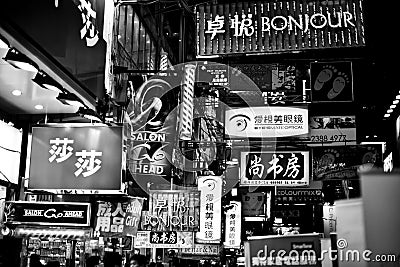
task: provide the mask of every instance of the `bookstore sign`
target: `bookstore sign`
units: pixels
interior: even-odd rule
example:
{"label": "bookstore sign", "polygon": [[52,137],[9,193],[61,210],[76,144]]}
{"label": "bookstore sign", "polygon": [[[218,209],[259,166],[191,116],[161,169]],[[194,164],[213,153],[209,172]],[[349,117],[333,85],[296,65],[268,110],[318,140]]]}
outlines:
{"label": "bookstore sign", "polygon": [[263,152],[259,153],[241,152],[241,175],[240,186],[304,186],[309,184],[309,151],[276,151],[274,152]]}

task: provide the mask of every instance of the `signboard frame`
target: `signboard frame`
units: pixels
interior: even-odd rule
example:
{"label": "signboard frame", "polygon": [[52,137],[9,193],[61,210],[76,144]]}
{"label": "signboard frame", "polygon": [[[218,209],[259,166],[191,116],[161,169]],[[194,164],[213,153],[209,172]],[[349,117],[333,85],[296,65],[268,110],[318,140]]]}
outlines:
{"label": "signboard frame", "polygon": [[[303,151],[297,150],[295,151],[267,151],[259,153],[255,153],[247,151],[245,152],[241,152],[240,171],[240,186],[283,186],[288,187],[305,186],[309,185],[310,179],[310,151]],[[256,179],[248,179],[246,176],[248,159],[247,161],[246,158],[249,154],[260,155],[260,161],[255,163],[258,164],[262,161],[261,155],[266,154],[280,154],[278,153],[292,154],[297,153],[302,155],[304,159],[304,163],[303,170],[304,173],[302,178],[295,181],[288,179],[282,180],[284,179],[275,180],[277,179],[272,179],[267,180],[267,175],[263,178],[259,177],[261,179],[254,180]],[[264,165],[262,166],[266,169]]]}
{"label": "signboard frame", "polygon": [[[11,205],[14,204],[30,205],[35,206],[33,205],[42,206],[46,205],[51,206],[55,206],[59,205],[60,206],[64,205],[73,206],[78,206],[85,207],[86,205],[86,222],[84,223],[67,223],[53,222],[55,223],[47,222],[38,222],[16,221],[9,221],[5,222],[8,224],[23,225],[36,225],[57,226],[81,226],[79,227],[85,226],[89,227],[90,226],[91,214],[91,207],[90,203],[70,202],[40,202],[18,201],[8,201],[7,200],[6,205],[10,203]],[[57,211],[53,208],[54,212],[56,212]]]}
{"label": "signboard frame", "polygon": [[[27,186],[29,190],[36,191],[43,191],[50,192],[56,194],[111,194],[115,195],[124,194],[124,186],[122,180],[122,171],[125,165],[124,163],[125,159],[123,147],[124,147],[123,127],[119,126],[113,126],[95,125],[88,123],[67,123],[63,124],[49,123],[51,124],[35,125],[32,129],[32,133],[31,138],[28,139],[28,149],[30,153],[26,160],[27,171],[26,172],[29,179]],[[84,128],[90,129],[111,128],[119,128],[121,133],[120,151],[121,155],[121,167],[117,178],[114,174],[115,179],[119,178],[119,183],[118,188],[114,189],[107,189],[85,188],[44,188],[32,187],[31,180],[32,182],[32,161],[34,156],[33,145],[33,131],[35,128],[40,129],[52,129],[63,128],[68,129],[75,128],[79,129]]]}

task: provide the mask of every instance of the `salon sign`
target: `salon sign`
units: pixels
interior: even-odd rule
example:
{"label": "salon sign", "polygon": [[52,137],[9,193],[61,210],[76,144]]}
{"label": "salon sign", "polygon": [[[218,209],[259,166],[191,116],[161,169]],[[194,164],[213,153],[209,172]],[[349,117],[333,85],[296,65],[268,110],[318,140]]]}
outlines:
{"label": "salon sign", "polygon": [[90,203],[56,202],[39,202],[11,201],[6,203],[4,215],[6,223],[14,224],[37,225],[62,226],[90,226]]}

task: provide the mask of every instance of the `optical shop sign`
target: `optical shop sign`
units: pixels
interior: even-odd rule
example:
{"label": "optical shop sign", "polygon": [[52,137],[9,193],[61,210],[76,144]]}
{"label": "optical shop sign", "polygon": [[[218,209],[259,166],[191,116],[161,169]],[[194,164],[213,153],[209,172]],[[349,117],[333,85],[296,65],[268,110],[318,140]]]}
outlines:
{"label": "optical shop sign", "polygon": [[227,137],[232,138],[255,137],[263,138],[286,137],[307,135],[309,131],[308,124],[308,110],[304,108],[282,107],[253,107],[249,108],[240,108],[227,110],[225,118],[226,131]]}
{"label": "optical shop sign", "polygon": [[108,193],[119,193],[122,187],[121,182],[122,155],[123,151],[122,146],[122,127],[113,127],[64,125],[59,127],[32,127],[32,136],[29,189],[39,190],[56,191],[66,190],[71,193],[76,191],[71,190],[89,190],[91,194],[94,191]]}
{"label": "optical shop sign", "polygon": [[309,184],[309,151],[278,151],[274,152],[265,152],[259,153],[241,152],[241,176],[240,185],[245,186],[303,186]]}
{"label": "optical shop sign", "polygon": [[256,3],[238,2],[226,4],[200,5],[196,8],[197,22],[197,56],[241,53],[275,52],[322,48],[349,47],[365,46],[364,33],[362,0],[322,1],[282,1],[260,1]]}
{"label": "optical shop sign", "polygon": [[89,226],[90,222],[90,204],[86,203],[48,202],[29,202],[19,201],[17,202],[6,202],[5,210],[6,222],[13,224],[39,225],[60,226]]}

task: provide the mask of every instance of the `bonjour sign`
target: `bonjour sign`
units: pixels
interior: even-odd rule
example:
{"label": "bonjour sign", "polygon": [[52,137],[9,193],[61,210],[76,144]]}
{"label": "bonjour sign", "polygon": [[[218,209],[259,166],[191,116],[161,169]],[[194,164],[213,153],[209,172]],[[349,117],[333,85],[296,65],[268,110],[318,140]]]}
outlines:
{"label": "bonjour sign", "polygon": [[25,202],[19,201],[17,202],[7,202],[5,209],[6,222],[13,224],[40,225],[50,225],[73,226],[89,226],[90,220],[90,203],[78,203],[56,202]]}

